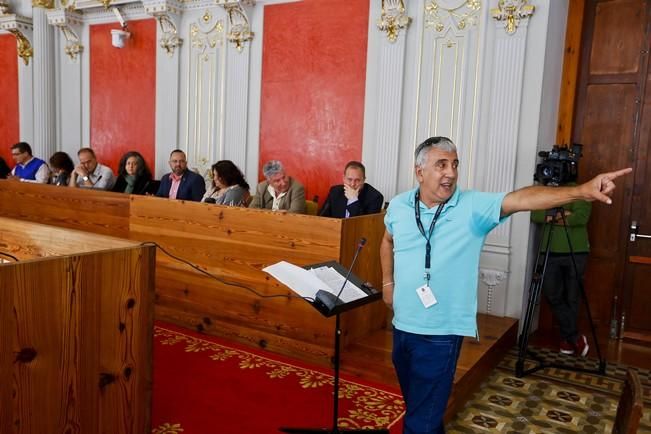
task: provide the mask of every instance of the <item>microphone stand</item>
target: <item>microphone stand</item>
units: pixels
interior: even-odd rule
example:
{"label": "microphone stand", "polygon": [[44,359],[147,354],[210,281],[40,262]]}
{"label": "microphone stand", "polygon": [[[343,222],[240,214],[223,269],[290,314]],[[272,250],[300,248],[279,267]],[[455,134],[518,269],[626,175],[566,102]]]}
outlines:
{"label": "microphone stand", "polygon": [[[281,427],[280,432],[299,434],[340,434],[344,433],[357,434],[367,434],[371,433],[380,434],[389,434],[389,430],[384,428],[376,429],[364,429],[338,428],[339,377],[340,369],[340,340],[341,336],[340,319],[340,311],[337,309],[335,322],[334,349],[334,373],[333,416],[332,429],[324,428],[291,428]],[[340,296],[349,280],[354,265],[361,250],[366,243],[366,238],[361,238],[350,266],[345,277],[343,284],[336,297],[332,297],[332,293],[321,290],[317,291],[315,298],[314,304],[323,314],[323,310],[318,308],[318,303],[323,303],[322,307],[326,307],[330,313],[341,301]]]}

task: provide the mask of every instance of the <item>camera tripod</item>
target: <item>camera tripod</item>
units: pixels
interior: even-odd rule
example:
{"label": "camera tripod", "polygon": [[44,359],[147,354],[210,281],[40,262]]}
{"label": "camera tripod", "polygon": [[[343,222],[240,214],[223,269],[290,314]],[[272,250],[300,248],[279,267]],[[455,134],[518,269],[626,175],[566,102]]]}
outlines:
{"label": "camera tripod", "polygon": [[[547,212],[547,216],[551,215],[553,220],[554,216],[560,213],[568,244],[574,273],[579,289],[579,296],[583,300],[590,326],[599,362],[598,368],[592,369],[555,363],[548,363],[536,353],[528,349],[529,333],[536,306],[539,302],[549,258],[551,242],[554,229],[553,221],[547,221],[543,227],[543,235],[538,246],[538,252],[534,268],[534,273],[532,277],[523,327],[518,340],[518,358],[515,368],[515,375],[519,378],[545,368],[550,367],[567,370],[605,375],[606,367],[606,362],[602,357],[589,305],[581,277],[579,273],[565,218],[565,211],[563,207],[558,207]],[[536,366],[525,370],[525,362],[527,354],[537,362]],[[549,226],[549,233],[544,252],[541,252],[545,231]]]}

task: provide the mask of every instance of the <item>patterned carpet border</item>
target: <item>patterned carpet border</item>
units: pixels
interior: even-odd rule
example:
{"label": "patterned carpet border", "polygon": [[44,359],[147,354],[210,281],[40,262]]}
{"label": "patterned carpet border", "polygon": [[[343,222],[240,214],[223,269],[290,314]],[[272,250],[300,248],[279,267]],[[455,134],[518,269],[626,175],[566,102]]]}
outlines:
{"label": "patterned carpet border", "polygon": [[[221,362],[231,359],[238,360],[240,369],[266,369],[266,375],[271,379],[287,379],[294,376],[303,389],[333,388],[334,376],[316,369],[296,365],[274,354],[274,359],[261,354],[244,349],[230,343],[222,344],[206,338],[193,336],[166,326],[156,325],[154,329],[154,338],[159,340],[162,345],[170,345],[185,344],[184,351],[194,353],[206,352],[211,360]],[[384,427],[391,428],[403,418],[405,407],[401,394],[346,379],[340,377],[339,390],[340,407],[339,428],[363,429]],[[180,424],[167,422],[152,430],[152,434],[178,434],[184,431]],[[347,400],[350,404],[346,414],[342,403]]]}

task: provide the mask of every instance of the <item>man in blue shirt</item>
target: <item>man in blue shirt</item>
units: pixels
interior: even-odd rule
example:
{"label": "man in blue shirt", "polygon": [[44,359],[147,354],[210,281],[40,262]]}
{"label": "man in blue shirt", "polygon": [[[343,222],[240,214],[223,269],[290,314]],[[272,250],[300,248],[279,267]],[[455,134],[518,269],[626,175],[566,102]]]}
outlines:
{"label": "man in blue shirt", "polygon": [[20,142],[11,146],[11,150],[12,156],[16,164],[11,173],[10,179],[19,180],[23,182],[41,183],[48,184],[50,171],[48,165],[42,160],[33,156],[31,146],[25,142]]}
{"label": "man in blue shirt", "polygon": [[386,304],[394,309],[393,361],[407,408],[404,420],[404,434],[429,433],[444,433],[443,418],[452,385],[463,336],[476,336],[477,282],[480,255],[486,234],[514,212],[553,208],[578,199],[611,203],[609,196],[615,188],[614,179],[630,172],[631,168],[599,175],[583,185],[571,187],[528,187],[509,193],[488,193],[460,190],[457,185],[459,162],[455,145],[446,137],[432,137],[418,146],[415,152],[415,172],[419,185],[416,189],[402,193],[391,201],[385,217],[386,230],[380,248],[383,277],[383,298]]}

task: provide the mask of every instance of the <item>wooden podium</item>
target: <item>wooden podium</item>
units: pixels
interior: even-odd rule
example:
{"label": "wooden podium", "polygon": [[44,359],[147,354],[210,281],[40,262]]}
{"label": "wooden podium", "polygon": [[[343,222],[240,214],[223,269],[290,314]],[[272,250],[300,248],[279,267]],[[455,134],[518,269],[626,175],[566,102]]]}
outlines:
{"label": "wooden podium", "polygon": [[0,218],[0,252],[10,254],[1,258],[8,260],[13,255],[18,261],[0,263],[0,433],[57,433],[72,432],[86,434],[108,433],[123,434],[150,434],[155,248],[127,240],[4,218]]}

